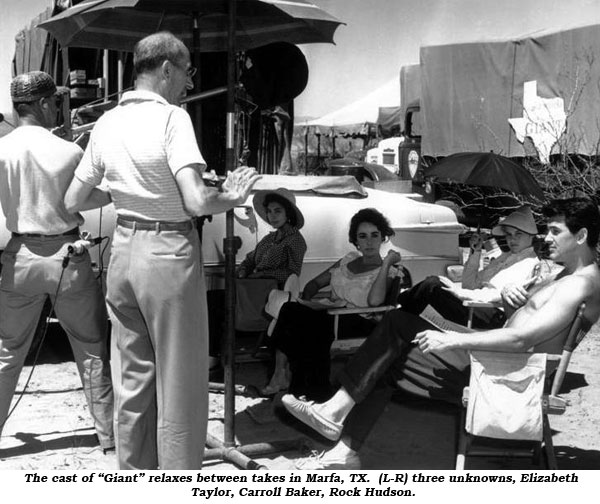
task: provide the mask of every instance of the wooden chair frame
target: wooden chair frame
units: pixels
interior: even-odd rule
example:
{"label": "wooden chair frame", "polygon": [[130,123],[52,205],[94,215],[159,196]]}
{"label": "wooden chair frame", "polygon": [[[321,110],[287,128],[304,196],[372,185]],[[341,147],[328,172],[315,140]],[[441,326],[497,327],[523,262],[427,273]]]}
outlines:
{"label": "wooden chair frame", "polygon": [[455,468],[462,471],[465,466],[467,456],[502,457],[531,457],[535,463],[539,464],[540,453],[544,453],[547,469],[557,469],[557,465],[548,415],[555,414],[564,414],[568,405],[567,400],[558,396],[573,352],[590,328],[583,317],[586,303],[582,303],[578,309],[564,344],[561,355],[547,355],[546,378],[546,391],[542,398],[543,437],[541,442],[532,441],[518,442],[515,447],[506,447],[509,440],[494,440],[494,446],[479,449],[472,446],[473,436],[465,431],[466,409],[469,397],[469,388],[465,387],[463,394],[458,440],[458,445]]}

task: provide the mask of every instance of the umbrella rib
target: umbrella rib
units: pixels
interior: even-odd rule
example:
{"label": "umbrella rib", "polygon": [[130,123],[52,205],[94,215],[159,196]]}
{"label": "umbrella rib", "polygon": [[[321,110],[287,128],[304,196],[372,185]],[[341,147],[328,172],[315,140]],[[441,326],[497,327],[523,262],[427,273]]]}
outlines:
{"label": "umbrella rib", "polygon": [[165,13],[164,10],[161,14],[161,15],[158,22],[157,27],[155,31],[157,32],[161,31],[161,27],[163,23],[165,17]]}

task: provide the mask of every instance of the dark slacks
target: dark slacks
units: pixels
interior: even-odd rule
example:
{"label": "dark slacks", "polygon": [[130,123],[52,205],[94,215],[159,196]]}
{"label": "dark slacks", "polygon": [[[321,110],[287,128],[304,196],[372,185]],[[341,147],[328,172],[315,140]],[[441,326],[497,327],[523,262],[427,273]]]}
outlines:
{"label": "dark slacks", "polygon": [[460,350],[423,354],[418,347],[411,343],[418,332],[433,328],[429,323],[417,316],[399,309],[387,313],[336,378],[357,403],[347,418],[344,427],[344,434],[352,438],[352,447],[357,450],[364,441],[381,414],[395,390],[402,390],[421,397],[453,403],[460,403],[463,388],[468,384],[469,353]]}
{"label": "dark slacks", "polygon": [[[320,401],[326,399],[331,395],[330,376],[330,350],[334,337],[333,327],[334,317],[327,314],[326,310],[315,310],[299,303],[290,302],[283,305],[270,341],[272,347],[283,352],[288,359],[292,376],[289,392],[297,396],[305,395],[308,399]],[[347,337],[366,336],[373,330],[375,323],[358,315],[345,315],[340,318],[339,333]]]}
{"label": "dark slacks", "polygon": [[[424,280],[399,295],[398,300],[403,310],[417,315],[421,313],[427,305],[431,306],[446,319],[462,325],[467,325],[469,309],[463,305],[461,300],[443,288],[443,284],[437,276],[429,276]],[[505,321],[504,313],[500,310],[495,308],[478,308],[474,311],[473,328],[487,329],[501,327]]]}

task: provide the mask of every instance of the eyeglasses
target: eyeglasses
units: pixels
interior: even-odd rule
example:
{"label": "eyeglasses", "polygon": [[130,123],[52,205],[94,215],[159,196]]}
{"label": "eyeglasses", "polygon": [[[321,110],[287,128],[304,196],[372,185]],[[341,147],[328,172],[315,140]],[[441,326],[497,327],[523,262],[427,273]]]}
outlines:
{"label": "eyeglasses", "polygon": [[197,72],[197,68],[192,66],[186,67],[183,66],[177,63],[171,61],[172,64],[178,68],[186,72],[186,74],[188,78],[192,78]]}

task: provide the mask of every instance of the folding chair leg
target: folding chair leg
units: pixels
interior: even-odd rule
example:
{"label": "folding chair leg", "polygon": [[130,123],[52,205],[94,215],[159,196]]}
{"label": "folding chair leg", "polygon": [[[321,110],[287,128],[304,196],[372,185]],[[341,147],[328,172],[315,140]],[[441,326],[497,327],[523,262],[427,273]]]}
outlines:
{"label": "folding chair leg", "polygon": [[543,440],[544,444],[543,449],[544,449],[547,466],[548,469],[553,470],[557,470],[558,468],[553,445],[552,434],[548,417],[545,413],[543,416]]}
{"label": "folding chair leg", "polygon": [[258,337],[254,347],[251,353],[252,357],[257,357],[258,354],[260,350],[264,345],[266,341],[267,335],[267,330],[262,330],[264,331],[261,331]]}
{"label": "folding chair leg", "polygon": [[466,453],[468,445],[468,435],[465,429],[465,409],[464,406],[461,410],[460,421],[459,420],[458,432],[457,453],[455,467],[456,470],[464,470],[466,460]]}

